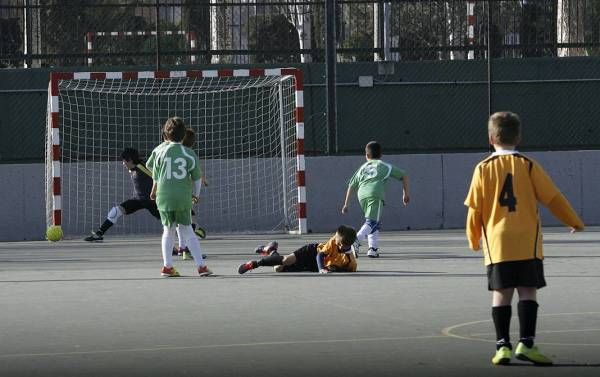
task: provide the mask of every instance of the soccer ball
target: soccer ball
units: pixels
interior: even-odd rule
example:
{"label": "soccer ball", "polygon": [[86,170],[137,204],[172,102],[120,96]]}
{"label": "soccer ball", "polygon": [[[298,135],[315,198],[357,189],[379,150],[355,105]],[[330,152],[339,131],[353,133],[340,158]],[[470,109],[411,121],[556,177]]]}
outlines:
{"label": "soccer ball", "polygon": [[54,225],[49,227],[46,232],[46,236],[47,240],[54,242],[61,240],[63,236],[63,232],[61,227],[59,226]]}

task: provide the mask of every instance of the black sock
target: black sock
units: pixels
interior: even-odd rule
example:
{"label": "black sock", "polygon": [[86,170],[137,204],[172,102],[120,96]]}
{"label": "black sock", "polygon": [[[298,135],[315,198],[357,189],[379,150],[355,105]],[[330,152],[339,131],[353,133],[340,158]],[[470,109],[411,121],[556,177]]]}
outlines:
{"label": "black sock", "polygon": [[103,235],[109,228],[113,226],[113,224],[110,220],[106,219],[102,225],[100,227],[96,233],[100,235]]}
{"label": "black sock", "polygon": [[536,327],[538,306],[537,302],[532,300],[523,300],[518,302],[518,312],[520,327],[520,342],[524,343],[529,349],[533,346],[534,342]]}
{"label": "black sock", "polygon": [[496,332],[496,337],[497,341],[496,345],[497,349],[498,349],[504,346],[508,347],[512,350],[512,346],[510,343],[510,324],[512,312],[512,308],[509,304],[505,306],[498,306],[492,307],[492,316]]}
{"label": "black sock", "polygon": [[283,262],[283,257],[279,254],[275,252],[274,251],[271,255],[261,258],[257,263],[258,266],[274,266],[281,265]]}

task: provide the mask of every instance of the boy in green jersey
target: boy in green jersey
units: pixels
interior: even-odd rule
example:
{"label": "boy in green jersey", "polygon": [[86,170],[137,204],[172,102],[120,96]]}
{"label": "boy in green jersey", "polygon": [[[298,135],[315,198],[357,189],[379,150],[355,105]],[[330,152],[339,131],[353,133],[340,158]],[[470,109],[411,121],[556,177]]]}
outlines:
{"label": "boy in green jersey", "polygon": [[[403,184],[403,203],[406,207],[410,198],[408,177],[404,171],[392,165],[381,160],[382,152],[381,145],[375,141],[370,141],[365,148],[365,155],[367,162],[362,165],[354,174],[349,181],[344,204],[342,208],[342,213],[347,213],[350,198],[356,190],[358,199],[365,216],[365,222],[357,233],[357,239],[359,242],[367,238],[369,247],[367,256],[371,258],[378,258],[378,237],[381,224],[381,216],[384,203],[385,189],[385,185],[390,177],[401,180]],[[356,246],[355,250],[356,254],[358,250]]]}
{"label": "boy in green jersey", "polygon": [[192,254],[200,276],[208,276],[212,273],[205,264],[200,250],[200,246],[191,226],[192,221],[191,214],[192,204],[198,202],[202,173],[199,166],[199,160],[194,151],[182,145],[186,130],[185,122],[180,117],[172,117],[167,120],[163,127],[163,134],[167,143],[162,143],[153,150],[147,164],[148,168],[151,169],[154,182],[151,193],[151,198],[155,199],[164,229],[162,237],[162,251],[164,264],[161,272],[161,276],[176,277],[180,275],[172,265],[172,252],[176,228],[179,224],[180,234]]}

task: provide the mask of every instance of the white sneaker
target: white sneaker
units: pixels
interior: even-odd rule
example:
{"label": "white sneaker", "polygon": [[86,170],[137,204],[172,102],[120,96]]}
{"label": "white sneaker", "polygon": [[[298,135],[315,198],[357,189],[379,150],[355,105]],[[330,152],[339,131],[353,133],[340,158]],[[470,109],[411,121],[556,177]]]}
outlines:
{"label": "white sneaker", "polygon": [[367,256],[370,258],[379,258],[378,248],[371,248],[373,247],[369,248],[368,253],[367,251]]}

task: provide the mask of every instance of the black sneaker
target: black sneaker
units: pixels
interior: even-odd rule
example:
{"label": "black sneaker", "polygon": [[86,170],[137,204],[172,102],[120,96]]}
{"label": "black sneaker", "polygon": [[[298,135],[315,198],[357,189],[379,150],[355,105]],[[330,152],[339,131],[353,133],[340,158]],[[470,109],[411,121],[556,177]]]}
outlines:
{"label": "black sneaker", "polygon": [[272,241],[265,246],[266,245],[260,245],[255,248],[255,253],[260,255],[263,256],[268,256],[272,254],[273,252],[277,252],[278,248],[278,244],[276,241]]}
{"label": "black sneaker", "polygon": [[246,272],[256,268],[257,266],[257,265],[256,261],[250,261],[248,262],[243,264],[239,266],[238,271],[239,274],[243,274]]}
{"label": "black sneaker", "polygon": [[103,235],[97,232],[91,232],[91,235],[87,236],[89,237],[84,238],[84,240],[89,242],[102,241],[103,239]]}
{"label": "black sneaker", "polygon": [[199,238],[204,239],[205,239],[206,235],[206,233],[204,229],[195,224],[192,224],[192,225],[194,232]]}

